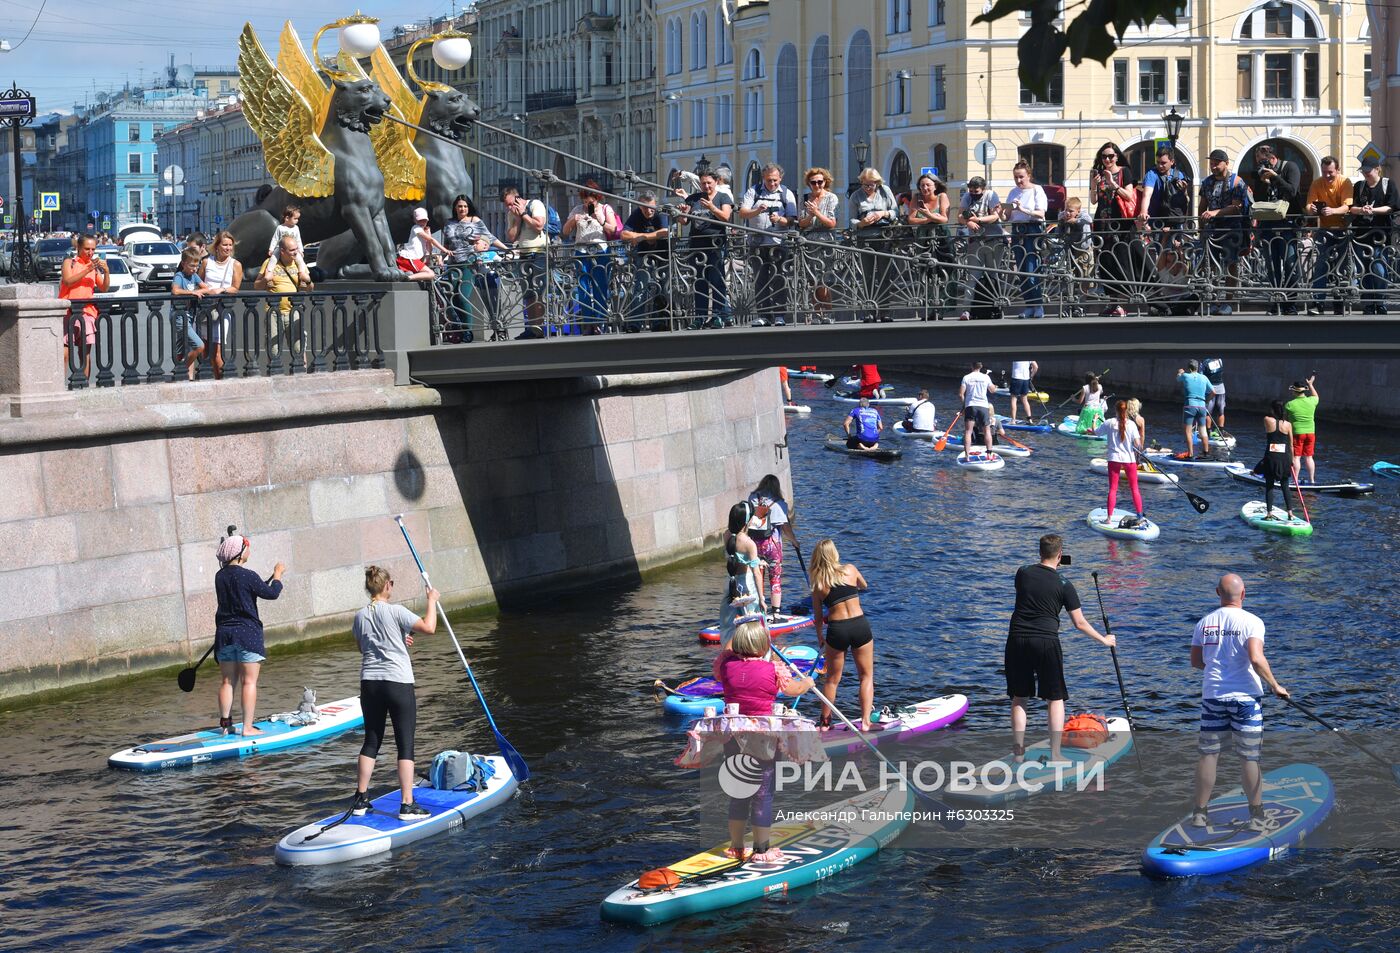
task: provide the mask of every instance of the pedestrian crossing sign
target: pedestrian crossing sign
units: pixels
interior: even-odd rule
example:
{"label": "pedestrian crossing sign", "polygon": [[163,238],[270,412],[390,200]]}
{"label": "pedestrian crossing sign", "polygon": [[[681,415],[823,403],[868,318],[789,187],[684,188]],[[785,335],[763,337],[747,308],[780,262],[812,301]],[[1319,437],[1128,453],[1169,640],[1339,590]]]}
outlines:
{"label": "pedestrian crossing sign", "polygon": [[60,192],[40,192],[41,201],[40,210],[45,211],[60,211]]}
{"label": "pedestrian crossing sign", "polygon": [[3,216],[3,224],[8,226],[13,224],[13,215],[8,213]]}

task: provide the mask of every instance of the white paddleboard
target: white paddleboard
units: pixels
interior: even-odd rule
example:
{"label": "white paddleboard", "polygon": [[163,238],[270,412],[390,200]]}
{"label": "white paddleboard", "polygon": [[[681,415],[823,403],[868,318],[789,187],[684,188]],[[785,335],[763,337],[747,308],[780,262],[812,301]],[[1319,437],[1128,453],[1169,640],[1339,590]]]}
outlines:
{"label": "white paddleboard", "polygon": [[1063,435],[1082,440],[1106,442],[1106,437],[1100,436],[1093,432],[1079,433],[1077,430],[1079,415],[1069,415],[1057,426],[1056,430]]}
{"label": "white paddleboard", "polygon": [[829,381],[834,379],[834,375],[825,373],[795,370],[790,368],[787,370],[789,379],[812,380],[824,382]]}
{"label": "white paddleboard", "polygon": [[1106,772],[1107,767],[1123,757],[1132,746],[1130,726],[1125,718],[1117,717],[1105,720],[1109,737],[1095,748],[1078,748],[1067,745],[1062,746],[1062,758],[1073,763],[1072,767],[1059,769],[1046,767],[1050,752],[1048,738],[1027,748],[1023,764],[1018,764],[1010,754],[979,767],[971,781],[960,784],[951,781],[942,793],[950,800],[969,801],[984,804],[999,804],[1030,797],[1044,791],[1077,791],[1081,778],[1089,778],[1090,791],[1096,788],[1096,782],[1088,772],[1101,765]]}
{"label": "white paddleboard", "polygon": [[783,409],[786,414],[811,414],[812,408],[808,405],[785,404]]}
{"label": "white paddleboard", "polygon": [[[909,407],[918,401],[916,397],[883,397],[881,398],[869,398],[869,404],[873,406],[896,406]],[[852,405],[859,404],[861,398],[838,393],[833,395],[833,399],[841,403]]]}
{"label": "white paddleboard", "polygon": [[943,435],[943,431],[939,430],[929,431],[913,431],[906,428],[905,421],[901,420],[895,423],[891,429],[897,436],[908,439],[913,439],[933,441],[936,440]]}
{"label": "white paddleboard", "polygon": [[1116,510],[1111,523],[1108,519],[1106,508],[1098,508],[1091,511],[1085,519],[1089,527],[1109,537],[1146,541],[1155,540],[1160,534],[1160,527],[1148,519],[1140,526],[1126,527],[1120,525],[1121,519],[1135,515],[1129,510]]}
{"label": "white paddleboard", "polygon": [[[1172,485],[1179,482],[1179,477],[1174,474],[1165,473],[1156,467],[1139,463],[1138,470],[1138,480],[1140,484]],[[1090,469],[1097,473],[1108,474],[1108,461],[1104,458],[1093,458],[1090,462]],[[1126,485],[1126,476],[1123,481]]]}
{"label": "white paddleboard", "polygon": [[992,471],[999,470],[1005,467],[1005,461],[996,451],[991,454],[981,453],[975,453],[970,457],[964,452],[957,455],[956,462],[958,466],[966,469],[980,471]]}

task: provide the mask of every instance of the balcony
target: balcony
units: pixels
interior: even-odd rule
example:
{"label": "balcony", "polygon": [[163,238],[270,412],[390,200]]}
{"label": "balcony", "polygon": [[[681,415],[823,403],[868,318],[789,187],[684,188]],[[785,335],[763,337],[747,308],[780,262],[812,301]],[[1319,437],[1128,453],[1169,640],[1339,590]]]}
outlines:
{"label": "balcony", "polygon": [[572,88],[563,88],[554,90],[528,93],[525,98],[525,105],[527,113],[535,113],[552,109],[573,107],[577,100],[576,90]]}
{"label": "balcony", "polygon": [[1291,99],[1265,99],[1261,100],[1241,99],[1237,100],[1237,110],[1239,115],[1250,116],[1291,116],[1295,115],[1316,116],[1320,111],[1320,100],[1316,98],[1303,98],[1301,102],[1301,109],[1295,109],[1295,101]]}

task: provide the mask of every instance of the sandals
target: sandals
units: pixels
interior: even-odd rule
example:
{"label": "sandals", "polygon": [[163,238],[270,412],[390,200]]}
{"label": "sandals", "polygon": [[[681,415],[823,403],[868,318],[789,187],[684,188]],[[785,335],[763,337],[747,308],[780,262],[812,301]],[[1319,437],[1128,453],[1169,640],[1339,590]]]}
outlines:
{"label": "sandals", "polygon": [[745,860],[748,855],[744,848],[735,848],[731,846],[724,849],[724,854],[726,858],[733,860],[741,861]]}

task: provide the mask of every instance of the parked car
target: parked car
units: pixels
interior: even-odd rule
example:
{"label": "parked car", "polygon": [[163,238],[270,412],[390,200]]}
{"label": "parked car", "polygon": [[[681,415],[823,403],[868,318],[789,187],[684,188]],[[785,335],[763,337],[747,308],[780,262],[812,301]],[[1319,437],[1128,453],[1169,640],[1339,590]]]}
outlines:
{"label": "parked car", "polygon": [[140,222],[134,222],[121,226],[117,234],[118,243],[127,244],[137,240],[145,241],[158,240],[162,237],[159,228],[153,224]]}
{"label": "parked car", "polygon": [[62,272],[62,263],[72,250],[72,238],[45,238],[35,243],[34,253],[38,277],[42,280],[59,280]]}
{"label": "parked car", "polygon": [[[131,272],[124,257],[116,253],[105,253],[101,256],[107,264],[110,272],[109,290],[104,293],[95,293],[93,297],[116,299],[134,299],[139,293],[138,282]],[[138,307],[134,300],[125,300],[113,306],[113,312],[122,312],[137,313]]]}
{"label": "parked car", "polygon": [[168,289],[179,264],[181,255],[179,247],[172,242],[165,241],[145,240],[144,235],[139,235],[133,240],[128,240],[123,249],[123,254],[142,291]]}

